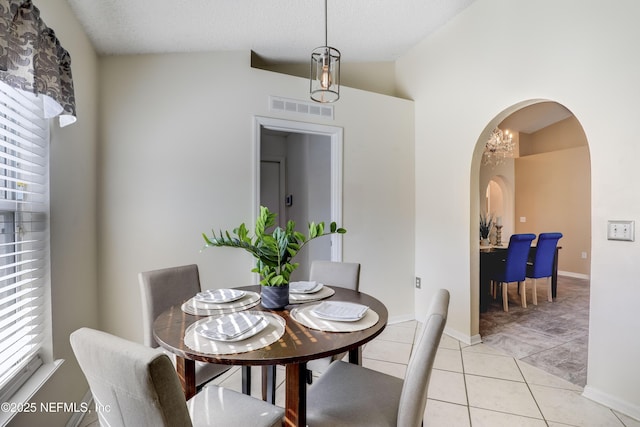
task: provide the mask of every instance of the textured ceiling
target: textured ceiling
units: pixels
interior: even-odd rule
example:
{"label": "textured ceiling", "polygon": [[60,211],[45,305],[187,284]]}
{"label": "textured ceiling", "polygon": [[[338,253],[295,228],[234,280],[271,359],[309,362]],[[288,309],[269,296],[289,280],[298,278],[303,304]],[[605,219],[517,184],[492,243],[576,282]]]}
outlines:
{"label": "textured ceiling", "polygon": [[[318,0],[67,0],[100,54],[126,54],[239,50],[252,50],[267,62],[306,62],[315,47],[324,45],[324,1]],[[345,62],[393,61],[472,3],[475,0],[328,0],[328,44],[339,49]]]}
{"label": "textured ceiling", "polygon": [[[324,0],[67,0],[99,53],[104,55],[182,52],[252,50],[268,63],[307,62],[314,47],[324,45]],[[394,61],[412,47],[445,24],[476,0],[328,0],[328,44],[341,50],[343,62]],[[554,103],[542,103],[516,112],[502,123],[501,127],[521,132],[530,133],[571,115],[564,107]]]}

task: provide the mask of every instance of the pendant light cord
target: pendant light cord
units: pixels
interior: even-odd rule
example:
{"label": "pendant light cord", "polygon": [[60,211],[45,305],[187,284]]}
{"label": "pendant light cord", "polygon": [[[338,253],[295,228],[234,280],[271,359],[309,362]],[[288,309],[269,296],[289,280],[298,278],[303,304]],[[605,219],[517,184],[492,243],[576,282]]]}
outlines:
{"label": "pendant light cord", "polygon": [[328,32],[327,28],[328,26],[327,21],[328,23],[327,3],[327,0],[325,0],[325,46],[328,46]]}

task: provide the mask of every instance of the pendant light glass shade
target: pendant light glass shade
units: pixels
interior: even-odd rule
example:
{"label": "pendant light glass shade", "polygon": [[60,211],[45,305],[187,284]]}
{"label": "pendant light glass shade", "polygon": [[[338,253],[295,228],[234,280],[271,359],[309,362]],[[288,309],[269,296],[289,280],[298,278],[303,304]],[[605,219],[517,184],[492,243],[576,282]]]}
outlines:
{"label": "pendant light glass shade", "polygon": [[340,53],[337,49],[327,46],[315,48],[311,55],[311,72],[310,89],[311,99],[317,102],[326,103],[336,102],[339,98],[340,80]]}
{"label": "pendant light glass shade", "polygon": [[331,103],[339,100],[340,78],[340,52],[335,48],[328,46],[327,37],[327,0],[325,0],[325,45],[314,49],[311,55],[310,82],[310,95],[312,100],[321,103]]}

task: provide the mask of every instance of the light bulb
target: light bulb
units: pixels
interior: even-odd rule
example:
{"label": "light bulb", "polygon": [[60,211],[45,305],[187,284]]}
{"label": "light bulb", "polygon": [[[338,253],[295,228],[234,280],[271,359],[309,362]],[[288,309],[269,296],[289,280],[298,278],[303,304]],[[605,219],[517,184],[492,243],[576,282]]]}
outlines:
{"label": "light bulb", "polygon": [[320,82],[321,86],[323,89],[327,89],[331,86],[332,82],[330,70],[328,65],[322,65],[322,70]]}

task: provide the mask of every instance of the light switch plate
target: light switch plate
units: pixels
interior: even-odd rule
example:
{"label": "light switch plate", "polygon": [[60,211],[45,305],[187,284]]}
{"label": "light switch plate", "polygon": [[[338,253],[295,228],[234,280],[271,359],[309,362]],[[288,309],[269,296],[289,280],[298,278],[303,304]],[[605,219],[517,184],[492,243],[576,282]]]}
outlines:
{"label": "light switch plate", "polygon": [[634,241],[634,234],[635,236],[634,227],[634,221],[625,221],[609,220],[607,228],[607,236],[608,240]]}

